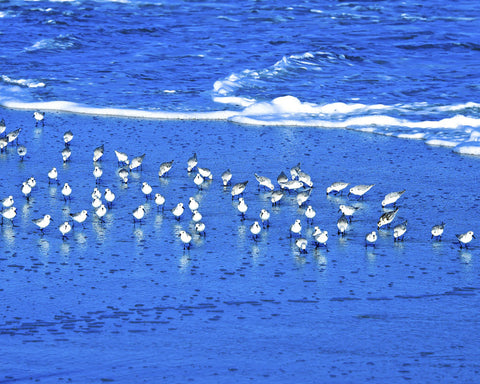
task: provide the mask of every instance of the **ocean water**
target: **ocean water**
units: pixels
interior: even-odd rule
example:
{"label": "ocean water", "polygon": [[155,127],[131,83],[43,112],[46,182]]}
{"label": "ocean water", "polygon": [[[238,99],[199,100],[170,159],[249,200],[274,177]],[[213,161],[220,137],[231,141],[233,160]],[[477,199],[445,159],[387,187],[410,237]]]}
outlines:
{"label": "ocean water", "polygon": [[[479,146],[479,6],[476,1],[384,2],[250,2],[46,1],[8,1],[0,4],[1,34],[0,112],[8,132],[21,128],[19,138],[0,152],[0,199],[12,195],[18,212],[12,223],[6,218],[0,229],[0,355],[0,382],[85,383],[112,382],[248,382],[291,383],[474,382],[480,371],[478,306],[480,289],[477,238],[462,249],[455,235],[472,230],[476,235],[480,228],[478,188]],[[269,191],[259,188],[254,173],[270,177],[278,190],[277,176],[297,165],[312,177],[313,187],[306,206],[298,206],[295,192],[287,193],[278,206],[271,206]],[[177,222],[170,211],[180,201],[186,205],[191,195],[199,201],[207,236],[196,235],[189,208]],[[242,219],[229,186],[222,187],[219,175],[228,168],[233,172],[232,183],[249,181],[244,196],[249,208]],[[339,180],[356,184],[375,184],[362,200],[343,194],[326,196],[325,188]],[[112,189],[117,196],[102,222],[95,216],[91,196],[93,187]],[[130,173],[128,184],[122,183],[114,150],[126,152],[130,158],[145,154],[143,168]],[[404,190],[393,225],[376,229],[379,216],[393,208],[379,204],[388,192]],[[214,178],[197,187],[185,166],[195,152],[200,166],[211,170]],[[340,203],[358,207],[345,237],[336,234]],[[63,238],[58,228],[72,213],[87,209],[88,219]],[[270,224],[255,241],[249,229],[263,207],[271,212]],[[302,220],[302,236],[308,240],[306,253],[300,253],[288,228],[297,219]],[[140,191],[143,181],[167,199],[163,210]],[[93,149],[103,144],[106,152],[97,163],[104,172],[98,184],[93,175]],[[329,232],[327,247],[316,246],[312,237],[315,225]],[[72,130],[71,160],[62,162],[63,133]],[[21,193],[20,185],[32,175],[38,181],[28,201]],[[408,220],[405,241],[393,242],[393,226]],[[32,221],[48,213],[54,219],[43,235]],[[133,223],[132,211],[142,203],[147,211],[142,223]],[[445,221],[443,240],[431,239],[431,227]],[[193,234],[191,248],[185,249],[178,235],[182,229]],[[376,246],[365,247],[365,235],[374,229],[379,233]],[[167,176],[158,178],[160,163],[175,160]],[[72,198],[64,201],[60,190],[66,181],[73,187]],[[309,203],[318,211],[312,223],[307,223],[304,213]],[[48,182],[47,171],[56,166],[60,184]],[[32,115],[37,110],[46,112],[44,123],[36,123]],[[17,154],[18,144],[28,148],[23,162]]]}

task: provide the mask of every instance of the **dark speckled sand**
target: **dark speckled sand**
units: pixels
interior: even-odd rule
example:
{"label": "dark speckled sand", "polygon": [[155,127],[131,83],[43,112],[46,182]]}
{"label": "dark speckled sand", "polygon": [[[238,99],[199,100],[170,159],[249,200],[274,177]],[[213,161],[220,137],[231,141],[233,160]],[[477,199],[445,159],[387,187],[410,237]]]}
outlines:
{"label": "dark speckled sand", "polygon": [[[1,110],[9,131],[21,127],[20,143],[28,148],[26,159],[20,163],[14,146],[0,154],[0,198],[13,194],[18,213],[14,228],[7,220],[0,230],[0,329],[0,382],[150,383],[155,382],[326,382],[343,383],[376,382],[466,382],[478,374],[480,361],[478,354],[479,240],[473,240],[468,250],[460,249],[454,234],[479,229],[478,172],[480,159],[455,155],[447,149],[426,147],[425,143],[347,131],[309,128],[267,128],[215,122],[135,120],[47,113],[44,127],[36,127],[31,112]],[[254,172],[275,179],[298,163],[312,177],[314,188],[309,201],[317,211],[313,225],[308,225],[292,194],[272,210],[267,192],[258,190]],[[409,220],[404,242],[393,243],[392,227],[380,230],[376,248],[364,246],[365,233],[374,230],[382,211],[380,202],[388,192],[405,189],[394,224]],[[94,216],[90,194],[95,186],[92,157],[94,148],[105,144],[100,189],[111,188],[118,197],[102,223]],[[182,229],[193,231],[188,208],[179,222],[169,212],[179,201],[187,204],[189,196],[197,196],[207,231],[205,239],[195,236],[191,250],[185,251],[177,233]],[[221,187],[220,174],[229,167],[233,174],[233,183],[250,180],[244,197],[249,207],[245,220],[241,220],[228,188]],[[325,187],[338,180],[359,184],[375,184],[362,201],[325,195]],[[146,153],[143,170],[132,174],[127,188],[118,179],[115,149],[127,152],[131,157]],[[214,178],[199,191],[186,171],[186,160],[196,151],[200,166],[211,168]],[[360,207],[345,238],[337,236],[338,205],[344,203]],[[78,225],[65,241],[57,228],[72,213],[84,209],[90,212],[84,228]],[[253,242],[248,229],[263,207],[272,211],[271,226]],[[298,218],[302,220],[304,236],[310,241],[305,255],[299,253],[289,235],[289,226]],[[146,201],[139,189],[145,180],[166,197],[166,210],[158,212],[153,201]],[[48,184],[47,173],[54,166],[58,168],[60,182],[72,185],[72,200],[64,203],[59,186]],[[315,224],[329,232],[328,248],[315,248],[311,236]],[[71,162],[62,164],[63,132],[73,131]],[[22,197],[19,185],[31,175],[38,180],[29,203]],[[47,213],[55,219],[43,236],[31,221]],[[445,233],[442,242],[430,240],[430,227],[446,221]],[[134,224],[131,211],[144,202],[147,210],[143,224]],[[173,159],[175,163],[167,178],[158,179],[159,164]]]}

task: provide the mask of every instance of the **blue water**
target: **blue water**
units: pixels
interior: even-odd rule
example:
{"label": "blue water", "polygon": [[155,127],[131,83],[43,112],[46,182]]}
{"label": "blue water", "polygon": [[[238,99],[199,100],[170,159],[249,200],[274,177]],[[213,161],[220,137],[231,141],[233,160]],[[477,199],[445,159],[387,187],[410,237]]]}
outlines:
{"label": "blue water", "polygon": [[[479,126],[480,8],[477,1],[434,1],[344,2],[280,2],[270,3],[250,1],[241,3],[224,2],[72,1],[5,2],[0,7],[2,53],[0,101],[5,107],[81,111],[80,106],[98,108],[90,113],[105,113],[104,108],[134,109],[136,116],[142,116],[141,111],[155,111],[158,118],[198,118],[195,112],[229,111],[220,117],[243,123],[322,126],[356,129],[396,136],[425,140],[428,144],[452,147],[459,153],[478,154],[477,130]],[[273,100],[290,95],[292,100],[271,106]],[[109,111],[121,116],[125,111]],[[200,118],[219,118],[207,114]]]}
{"label": "blue water", "polygon": [[[476,382],[480,370],[478,313],[480,285],[478,237],[461,249],[455,235],[471,230],[480,234],[478,187],[480,120],[479,82],[480,68],[480,7],[477,1],[299,2],[260,2],[36,1],[9,1],[0,3],[0,118],[5,118],[7,132],[22,128],[18,142],[29,150],[21,162],[14,142],[0,153],[0,199],[12,194],[18,212],[13,225],[7,218],[0,228],[0,383],[197,382],[331,383]],[[269,191],[257,188],[254,172],[275,180],[280,172],[287,172],[299,162],[315,183],[309,202],[318,212],[313,224],[306,224],[304,207],[298,207],[294,193],[287,194],[279,206],[271,207]],[[405,241],[393,243],[392,227],[379,229],[377,246],[365,248],[365,234],[376,229],[383,197],[390,192],[405,189],[394,224],[409,220]],[[179,202],[186,204],[191,195],[198,199],[208,235],[196,236],[188,209],[179,222],[169,211]],[[375,184],[362,201],[343,195],[325,196],[325,188],[339,179],[354,184]],[[242,220],[230,187],[222,188],[219,175],[230,167],[233,183],[249,180],[244,198],[250,207]],[[130,173],[128,186],[121,182],[114,150],[126,151],[130,158],[146,153],[143,170]],[[101,222],[90,204],[93,187],[112,189],[118,197]],[[199,189],[186,169],[186,160],[196,151],[201,166],[210,168],[214,177]],[[337,235],[338,205],[349,204],[359,208],[345,237]],[[254,242],[248,230],[262,207],[272,212],[271,223]],[[88,209],[88,220],[62,239],[58,226],[82,209]],[[308,245],[306,254],[300,253],[288,230],[295,219],[301,219]],[[144,180],[167,198],[163,211],[139,192]],[[105,171],[98,185],[93,178],[92,151],[104,143],[105,155],[97,164]],[[328,247],[315,247],[312,236],[315,225],[329,231]],[[63,132],[73,131],[71,160],[62,163]],[[29,201],[22,195],[19,186],[32,175],[38,180]],[[31,221],[47,213],[54,218],[43,235]],[[446,221],[443,241],[431,240],[430,227]],[[143,203],[147,212],[143,224],[133,223],[131,211]],[[186,251],[177,234],[183,229],[193,233],[192,249]],[[174,159],[174,165],[167,177],[158,178],[159,164]],[[54,165],[59,171],[59,184],[49,184],[46,174]],[[64,201],[60,191],[65,181],[73,187],[72,200]],[[45,124],[34,124],[33,110],[46,111]]]}

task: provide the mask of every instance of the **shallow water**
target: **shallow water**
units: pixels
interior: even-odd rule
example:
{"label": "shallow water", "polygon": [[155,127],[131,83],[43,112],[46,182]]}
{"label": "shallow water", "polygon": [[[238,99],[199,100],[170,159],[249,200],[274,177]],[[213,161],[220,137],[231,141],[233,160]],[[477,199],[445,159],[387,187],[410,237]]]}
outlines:
{"label": "shallow water", "polygon": [[[19,139],[28,149],[26,160],[20,162],[13,145],[0,155],[0,198],[13,194],[18,213],[14,228],[6,219],[0,234],[2,283],[1,288],[0,350],[4,362],[0,372],[1,382],[106,382],[188,381],[205,382],[248,381],[277,382],[403,382],[474,381],[479,369],[476,311],[478,304],[478,240],[473,240],[468,249],[460,249],[454,234],[478,229],[477,158],[456,155],[445,149],[427,147],[418,142],[344,130],[278,127],[252,127],[223,122],[190,122],[105,118],[52,113],[46,115],[45,126],[36,127],[30,112],[2,111],[5,120],[23,128]],[[273,209],[267,192],[256,188],[255,172],[273,179],[300,162],[303,170],[312,176],[314,187],[309,202],[318,210],[313,225],[308,225],[292,194]],[[380,229],[376,248],[364,246],[364,234],[375,229],[385,193],[406,188],[394,225],[408,219],[408,228],[404,242],[393,243],[392,228]],[[104,173],[99,188],[111,188],[118,196],[102,224],[93,214],[90,195],[95,185],[92,160],[93,149],[104,142],[106,152],[100,163]],[[180,229],[193,230],[188,208],[179,222],[169,212],[180,200],[186,204],[190,196],[197,196],[207,231],[205,239],[195,235],[191,250],[185,250],[178,236]],[[249,180],[244,198],[250,208],[242,221],[228,188],[222,188],[219,176],[227,167],[233,171],[232,183]],[[134,156],[146,153],[143,170],[132,174],[127,187],[119,181],[114,148]],[[325,195],[325,188],[338,179],[357,184],[376,184],[361,200]],[[211,168],[214,179],[199,190],[186,170],[186,161],[196,150],[200,166]],[[360,207],[345,238],[337,236],[335,224],[341,202]],[[84,228],[79,226],[64,240],[57,228],[73,212],[86,208],[90,213]],[[271,224],[254,242],[248,230],[262,207],[272,211]],[[303,221],[302,234],[310,240],[306,254],[300,254],[289,234],[289,227],[297,217]],[[59,169],[59,182],[69,182],[73,189],[72,200],[64,203],[58,186],[48,184],[46,172],[54,165]],[[152,200],[146,202],[139,189],[144,180],[167,198],[165,210],[158,212]],[[74,134],[71,162],[62,165],[63,132],[70,128]],[[329,231],[328,248],[314,246],[311,236],[314,224]],[[20,194],[19,184],[32,175],[38,180],[29,203]],[[49,212],[55,221],[41,234],[31,220]],[[447,224],[442,242],[430,240],[430,228],[443,220]],[[144,223],[134,225],[131,213],[142,202],[148,207]],[[158,179],[159,164],[173,159],[176,163],[166,178]]]}

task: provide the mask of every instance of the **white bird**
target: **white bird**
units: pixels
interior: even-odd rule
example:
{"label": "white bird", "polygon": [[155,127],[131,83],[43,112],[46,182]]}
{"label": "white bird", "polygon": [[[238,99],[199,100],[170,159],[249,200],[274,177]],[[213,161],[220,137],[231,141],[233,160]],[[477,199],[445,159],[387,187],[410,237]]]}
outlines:
{"label": "white bird", "polygon": [[117,162],[118,164],[129,165],[129,163],[128,154],[125,153],[120,151],[114,150],[115,154],[117,158]]}
{"label": "white bird", "polygon": [[308,187],[311,188],[313,187],[313,183],[311,179],[311,176],[304,172],[300,170],[299,172],[298,170],[298,180]]}
{"label": "white bird", "polygon": [[236,196],[237,196],[243,193],[246,188],[247,184],[248,184],[248,180],[244,182],[237,183],[234,185],[233,186],[231,191],[232,199]]}
{"label": "white bird", "polygon": [[277,178],[277,182],[281,188],[284,183],[288,182],[288,178],[286,174],[282,171]]}
{"label": "white bird", "polygon": [[105,205],[103,204],[101,204],[95,211],[95,213],[99,219],[103,222],[103,218],[107,212],[107,209]]}
{"label": "white bird", "polygon": [[313,239],[314,238],[321,234],[323,231],[318,227],[320,226],[316,226],[315,225],[314,230],[312,234]]}
{"label": "white bird", "polygon": [[290,173],[292,180],[297,179],[298,177],[298,175],[301,170],[301,163],[299,163],[290,169]]}
{"label": "white bird", "polygon": [[314,217],[316,216],[316,212],[311,205],[308,205],[306,210],[305,211],[305,216],[307,217],[307,221],[313,222]]}
{"label": "white bird", "polygon": [[298,192],[296,198],[298,206],[301,207],[310,197],[312,189],[309,189],[304,191]]}
{"label": "white bird", "polygon": [[435,225],[432,227],[431,232],[431,237],[432,239],[435,237],[439,239],[437,240],[441,240],[441,237],[444,231],[445,225],[445,224],[443,221],[441,224]]}
{"label": "white bird", "polygon": [[375,246],[375,243],[377,239],[377,235],[376,231],[371,231],[373,232],[368,233],[365,238],[366,242],[365,246],[366,246],[370,245]]}
{"label": "white bird", "polygon": [[44,122],[45,112],[43,112],[35,111],[33,115],[35,120],[36,120],[36,127],[40,121],[41,122],[44,127]]}
{"label": "white bird", "polygon": [[96,180],[96,184],[97,183],[100,181],[100,177],[103,175],[103,171],[100,167],[96,166],[95,165],[93,172],[93,174]]}
{"label": "white bird", "polygon": [[72,152],[70,148],[69,147],[65,147],[62,151],[61,153],[64,164],[65,163],[68,161],[71,156]]}
{"label": "white bird", "polygon": [[192,157],[190,157],[187,161],[187,172],[190,172],[197,166],[198,162],[197,156],[196,153],[193,153]]}
{"label": "white bird", "polygon": [[258,222],[259,221],[254,221],[254,222],[250,227],[250,231],[254,239],[256,240],[258,236],[261,231],[261,227]]}
{"label": "white bird", "polygon": [[356,207],[350,206],[342,204],[339,207],[339,211],[341,211],[343,215],[345,215],[351,222],[351,218],[355,212],[360,208]]}
{"label": "white bird", "polygon": [[70,217],[76,222],[80,224],[83,224],[87,218],[88,217],[88,213],[87,210],[83,210],[77,213],[70,213]]}
{"label": "white bird", "polygon": [[374,185],[375,184],[370,184],[372,185],[357,185],[351,188],[350,187],[349,193],[348,195],[352,194],[357,196],[359,197],[363,197],[363,195],[369,191]]}
{"label": "white bird", "polygon": [[141,190],[142,192],[145,196],[148,199],[152,192],[152,188],[147,182],[143,182],[142,185]]}
{"label": "white bird", "polygon": [[2,216],[2,220],[1,224],[3,225],[3,218],[7,219],[12,221],[12,225],[13,223],[13,219],[15,218],[16,214],[16,207],[12,206],[11,206],[2,210],[0,213]]}
{"label": "white bird", "polygon": [[261,220],[264,227],[266,226],[267,228],[269,225],[270,213],[265,209],[261,209],[259,216]]}
{"label": "white bird", "polygon": [[393,211],[391,211],[383,213],[379,219],[377,223],[377,229],[379,229],[383,226],[385,225],[389,225],[394,219],[399,209],[398,207]]}
{"label": "white bird", "polygon": [[19,155],[20,159],[20,161],[24,161],[23,160],[27,153],[27,148],[23,145],[19,145],[17,148],[17,154]]}
{"label": "white bird", "polygon": [[192,221],[195,223],[200,222],[202,218],[202,214],[197,210],[194,210],[192,213]]}
{"label": "white bird", "polygon": [[403,240],[405,232],[407,231],[407,221],[404,221],[404,222],[394,227],[394,232],[393,234],[394,238],[394,242],[398,241]]}
{"label": "white bird", "polygon": [[195,229],[198,234],[202,236],[202,235],[205,236],[205,224],[202,222],[198,222],[196,223],[195,224]]}
{"label": "white bird", "polygon": [[144,218],[145,214],[145,209],[144,205],[140,205],[132,212],[134,224],[136,221],[140,221],[139,222]]}
{"label": "white bird", "polygon": [[28,201],[30,196],[31,192],[32,189],[28,183],[26,181],[22,183],[22,186],[21,191]]}
{"label": "white bird", "polygon": [[469,231],[466,233],[460,234],[456,234],[456,236],[460,244],[461,249],[464,245],[466,249],[467,248],[467,244],[471,242],[472,238],[475,238],[474,233],[473,231]]}
{"label": "white bird", "polygon": [[56,183],[58,182],[58,173],[56,168],[54,167],[48,172],[49,184],[53,181]]}
{"label": "white bird", "polygon": [[93,191],[92,192],[91,197],[93,198],[97,197],[95,198],[101,199],[102,195],[101,192],[98,187],[94,187]]}
{"label": "white bird", "polygon": [[297,190],[303,187],[304,186],[302,182],[298,180],[289,180],[289,181],[282,183],[281,186],[283,189],[292,190]]}
{"label": "white bird", "polygon": [[245,202],[243,197],[240,197],[238,203],[237,208],[243,218],[244,217],[247,210],[248,210],[248,206]]}
{"label": "white bird", "polygon": [[72,192],[72,190],[68,183],[65,183],[61,191],[65,201],[66,201],[68,197],[69,200]]}
{"label": "white bird", "polygon": [[130,170],[133,170],[138,168],[142,169],[142,164],[145,157],[145,154],[142,154],[142,155],[135,157],[131,160],[129,167]]}
{"label": "white bird", "polygon": [[328,240],[328,232],[325,230],[323,231],[315,237],[315,241],[317,246],[323,245],[325,247]]}
{"label": "white bird", "polygon": [[178,221],[180,218],[184,211],[184,207],[183,203],[179,202],[172,210],[172,213]]}
{"label": "white bird", "polygon": [[262,186],[272,191],[274,190],[274,186],[270,178],[263,176],[259,175],[256,173],[254,173],[254,175],[259,185],[259,187]]}
{"label": "white bird", "polygon": [[349,225],[349,222],[345,215],[342,214],[342,215],[337,221],[338,234],[341,234],[343,237]]}
{"label": "white bird", "polygon": [[165,175],[170,171],[173,166],[174,160],[168,162],[164,162],[160,165],[158,175],[159,177],[163,177]]}
{"label": "white bird", "polygon": [[183,230],[181,230],[179,234],[180,237],[183,244],[184,244],[184,248],[185,248],[189,249],[192,238],[192,237],[190,234]]}
{"label": "white bird", "polygon": [[386,205],[393,204],[395,205],[396,201],[405,193],[405,189],[401,191],[388,193],[384,198],[381,204],[382,204],[382,207],[385,207]]}
{"label": "white bird", "polygon": [[290,234],[293,235],[300,235],[302,228],[301,221],[298,219],[296,219],[294,223],[290,226]]}
{"label": "white bird", "polygon": [[103,156],[104,152],[104,144],[102,144],[102,145],[94,149],[93,161],[96,162]]}
{"label": "white bird", "polygon": [[157,209],[161,207],[162,207],[162,211],[165,203],[165,197],[159,193],[156,193],[154,199],[156,206],[157,204]]}
{"label": "white bird", "polygon": [[221,176],[222,181],[223,185],[223,186],[227,186],[229,184],[232,177],[232,173],[231,173],[230,169],[228,169],[222,173]]}
{"label": "white bird", "polygon": [[118,171],[118,175],[122,180],[122,182],[126,184],[128,181],[129,172],[126,168],[122,168]]}
{"label": "white bird", "polygon": [[336,194],[343,191],[349,184],[349,183],[338,181],[340,182],[335,182],[330,185],[326,190],[327,195],[333,192],[334,193]]}
{"label": "white bird", "polygon": [[70,130],[66,132],[65,132],[63,136],[64,143],[67,147],[69,145],[73,138],[73,134]]}
{"label": "white bird", "polygon": [[7,208],[11,207],[14,203],[13,195],[12,197],[11,195],[7,197],[3,199],[2,198],[2,203],[3,207]]}
{"label": "white bird", "polygon": [[31,177],[27,180],[28,185],[33,189],[36,185],[36,180],[33,176]]}
{"label": "white bird", "polygon": [[62,235],[62,238],[66,238],[66,235],[70,232],[72,228],[71,224],[67,221],[63,222],[58,228]]}
{"label": "white bird", "polygon": [[53,222],[53,220],[49,214],[47,214],[42,217],[43,218],[34,219],[32,220],[34,224],[36,224],[40,229],[43,234],[44,229],[49,225],[52,220]]}
{"label": "white bird", "polygon": [[272,206],[277,204],[284,196],[284,192],[281,190],[275,190],[277,191],[272,191],[270,201],[271,199]]}
{"label": "white bird", "polygon": [[212,180],[213,176],[210,169],[208,168],[197,167],[198,172],[204,179],[208,179]]}
{"label": "white bird", "polygon": [[115,195],[111,190],[110,188],[106,188],[104,193],[104,197],[107,203],[107,205],[111,207],[116,196]]}
{"label": "white bird", "polygon": [[190,197],[189,200],[188,206],[189,208],[192,212],[199,209],[199,204],[197,200],[193,197]]}
{"label": "white bird", "polygon": [[6,124],[4,119],[2,118],[0,121],[0,134],[3,134],[5,132],[6,128]]}
{"label": "white bird", "polygon": [[21,128],[19,128],[15,130],[8,133],[7,132],[6,138],[8,143],[10,143],[16,140],[18,137],[21,131]]}
{"label": "white bird", "polygon": [[96,197],[95,196],[92,200],[92,207],[95,209],[99,208],[102,204],[102,202],[100,198]]}
{"label": "white bird", "polygon": [[0,137],[0,152],[3,152],[4,148],[8,145],[8,139],[5,137]]}
{"label": "white bird", "polygon": [[193,181],[194,181],[195,185],[197,185],[197,187],[201,188],[202,183],[203,185],[204,179],[199,173],[197,173]]}
{"label": "white bird", "polygon": [[308,243],[307,239],[303,238],[299,238],[295,240],[295,244],[301,253],[307,253],[307,250],[306,250]]}

